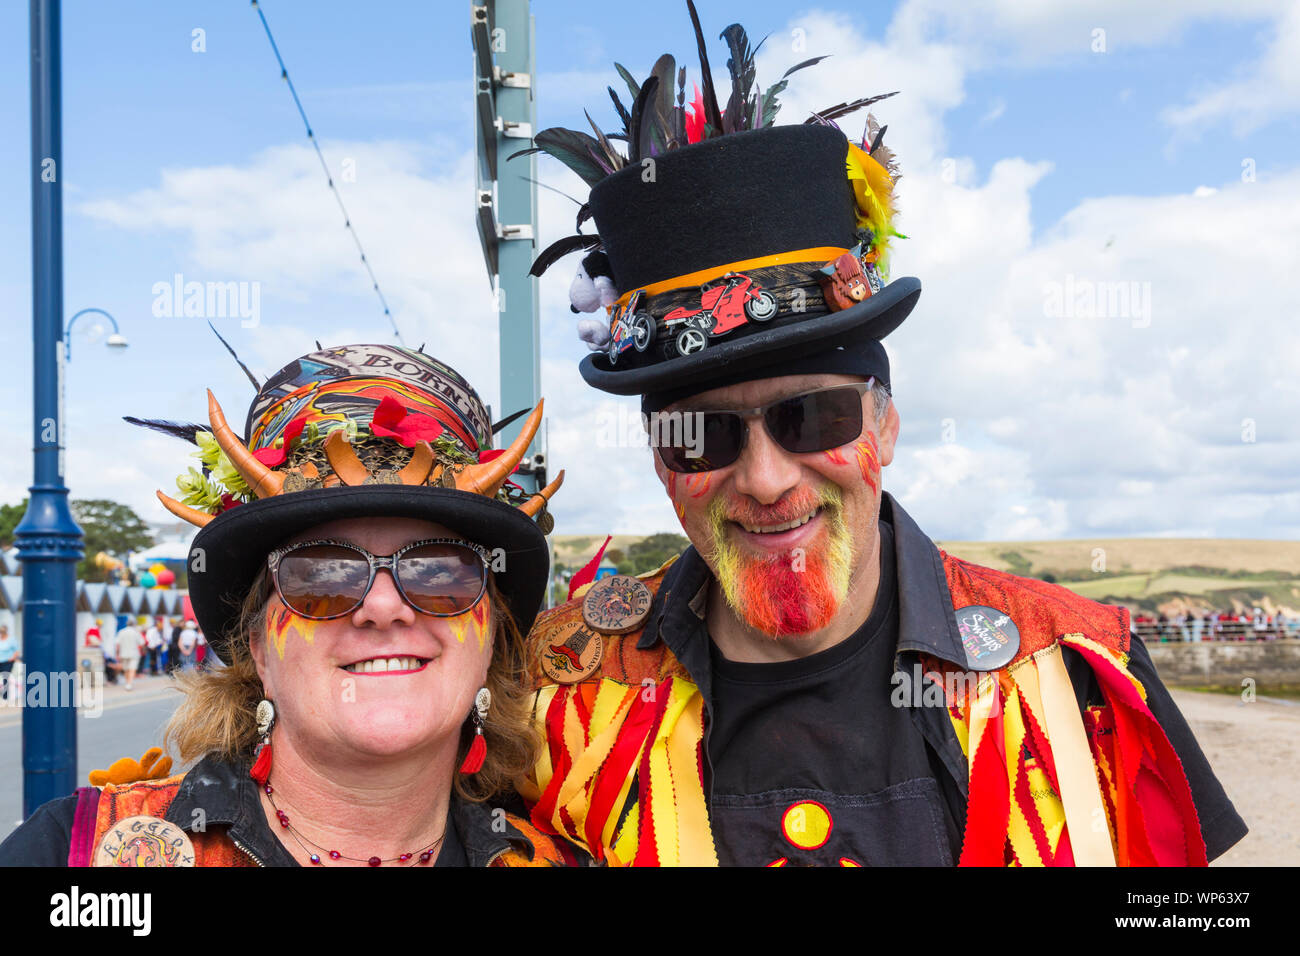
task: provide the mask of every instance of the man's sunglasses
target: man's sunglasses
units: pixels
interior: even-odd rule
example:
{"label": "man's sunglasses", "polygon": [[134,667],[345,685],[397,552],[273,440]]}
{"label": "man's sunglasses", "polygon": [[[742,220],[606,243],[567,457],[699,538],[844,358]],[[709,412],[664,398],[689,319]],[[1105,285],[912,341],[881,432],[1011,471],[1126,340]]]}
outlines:
{"label": "man's sunglasses", "polygon": [[[708,410],[688,409],[662,416],[651,428],[651,438],[665,467],[677,473],[695,473],[727,467],[739,458],[746,444],[748,434],[747,419],[760,416],[771,439],[788,453],[799,454],[827,450],[847,444],[860,436],[863,428],[862,396],[871,389],[875,381],[872,377],[864,382],[831,386],[780,399],[759,407],[736,410]],[[672,421],[680,413],[681,422]]]}
{"label": "man's sunglasses", "polygon": [[268,563],[277,593],[284,604],[302,617],[314,620],[329,620],[350,614],[364,602],[379,569],[388,569],[403,600],[418,612],[436,616],[452,616],[466,612],[477,604],[486,590],[489,553],[480,546],[458,539],[431,539],[412,543],[387,556],[377,556],[354,544],[335,540],[312,540],[277,549],[268,555]]}

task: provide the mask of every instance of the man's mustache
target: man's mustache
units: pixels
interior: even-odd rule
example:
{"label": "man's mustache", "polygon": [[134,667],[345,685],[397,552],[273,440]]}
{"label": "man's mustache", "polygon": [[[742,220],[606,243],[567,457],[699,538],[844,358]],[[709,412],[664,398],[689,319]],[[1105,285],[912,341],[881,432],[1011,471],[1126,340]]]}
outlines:
{"label": "man's mustache", "polygon": [[842,500],[836,490],[803,488],[791,493],[774,504],[763,505],[746,498],[719,498],[714,504],[714,514],[717,525],[727,521],[753,526],[762,526],[782,524],[805,516],[819,508],[839,508]]}

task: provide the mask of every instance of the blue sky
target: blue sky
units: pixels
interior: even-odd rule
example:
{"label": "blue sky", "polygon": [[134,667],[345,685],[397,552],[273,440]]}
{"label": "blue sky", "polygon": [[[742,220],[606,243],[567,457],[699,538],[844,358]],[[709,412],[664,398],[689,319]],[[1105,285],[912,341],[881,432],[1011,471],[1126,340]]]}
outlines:
{"label": "blue sky", "polygon": [[[1280,64],[1300,56],[1300,20],[1289,3],[1195,0],[1179,5],[1065,1],[1032,13],[1008,0],[827,3],[814,7],[701,0],[715,71],[726,71],[721,28],[739,18],[756,38],[771,32],[758,66],[761,84],[806,55],[835,54],[793,79],[782,122],[798,121],[808,109],[895,87],[903,92],[879,108],[902,165],[900,228],[912,237],[896,255],[895,274],[918,274],[927,288],[916,314],[890,341],[906,445],[885,484],[936,538],[1003,538],[1160,534],[1286,538],[1300,532],[1300,501],[1290,481],[1300,457],[1295,411],[1297,281],[1279,250],[1295,249],[1295,223],[1275,221],[1300,196],[1295,155],[1300,85]],[[385,340],[389,333],[307,143],[256,13],[245,1],[107,5],[67,0],[63,14],[65,312],[98,305],[117,316],[132,347],[114,355],[79,329],[69,376],[69,480],[75,496],[126,499],[152,520],[163,517],[151,494],[185,468],[185,447],[133,432],[121,414],[198,419],[205,385],[241,415],[251,389],[200,320],[153,317],[151,285],[173,277],[260,282],[262,322],[250,330],[229,319],[221,330],[261,375],[321,342]],[[342,193],[407,339],[458,365],[496,406],[495,318],[470,219],[472,135],[468,12],[464,3],[265,1],[263,7],[329,161],[355,160],[359,182]],[[586,451],[594,414],[609,414],[606,399],[584,390],[575,370],[582,353],[563,297],[572,266],[566,261],[543,281],[543,391],[548,397],[553,462],[568,467],[572,486],[555,507],[561,533],[671,530],[676,523],[641,450]],[[668,0],[651,4],[535,3],[540,125],[580,126],[583,106],[611,126],[606,83],[621,89],[612,60],[640,75],[667,49],[698,78],[685,4]],[[9,373],[0,384],[9,447],[26,449],[30,404],[29,108],[26,4],[0,8],[0,174],[12,186],[0,207],[0,290]],[[1070,276],[1151,284],[1152,323],[1054,321],[1041,307],[1044,285]],[[572,228],[568,201],[542,194],[543,242]],[[0,498],[17,501],[31,474],[21,453],[0,466]],[[582,184],[556,164],[542,161],[541,178],[579,196]],[[206,52],[191,51],[193,29],[203,29]]]}

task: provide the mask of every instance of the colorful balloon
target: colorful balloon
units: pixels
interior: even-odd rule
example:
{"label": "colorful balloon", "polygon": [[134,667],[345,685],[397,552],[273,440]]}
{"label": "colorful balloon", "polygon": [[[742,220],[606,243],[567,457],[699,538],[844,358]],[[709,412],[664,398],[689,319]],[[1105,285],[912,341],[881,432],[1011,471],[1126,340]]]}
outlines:
{"label": "colorful balloon", "polygon": [[139,581],[140,586],[147,588],[151,588],[155,586],[156,582],[155,576],[147,571],[140,576]]}

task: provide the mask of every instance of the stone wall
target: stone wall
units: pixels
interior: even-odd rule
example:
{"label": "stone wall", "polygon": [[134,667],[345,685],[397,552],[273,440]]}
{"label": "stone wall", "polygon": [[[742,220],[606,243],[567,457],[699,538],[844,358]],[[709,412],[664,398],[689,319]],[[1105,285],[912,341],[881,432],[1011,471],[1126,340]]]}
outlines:
{"label": "stone wall", "polygon": [[1241,687],[1243,679],[1250,678],[1261,688],[1300,687],[1300,639],[1263,641],[1179,643],[1150,642],[1146,646],[1162,680],[1167,686],[1191,685]]}

